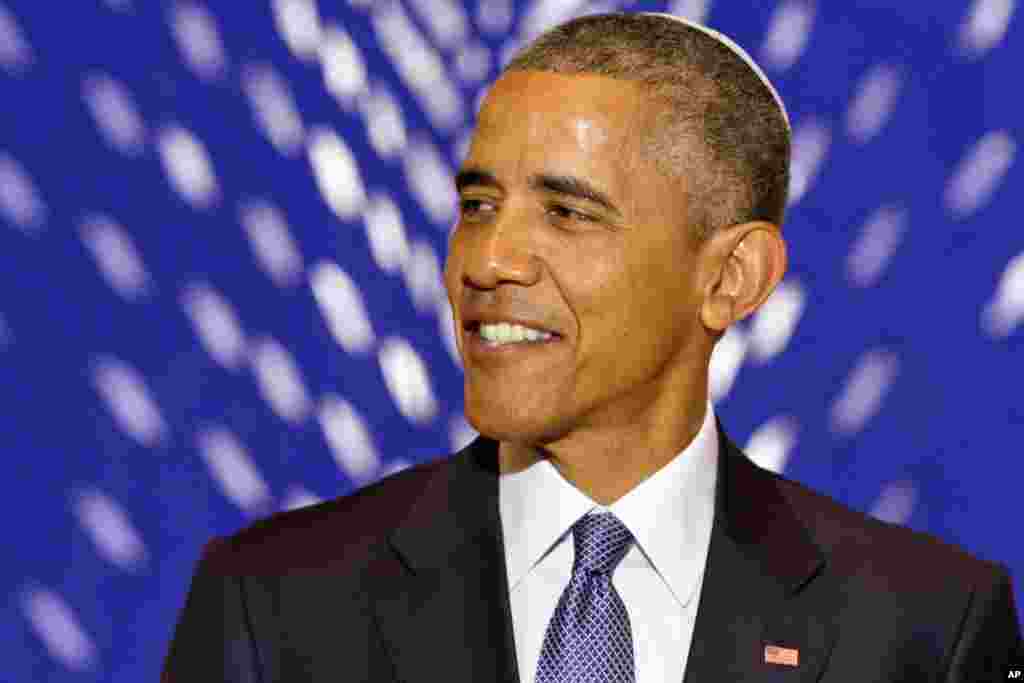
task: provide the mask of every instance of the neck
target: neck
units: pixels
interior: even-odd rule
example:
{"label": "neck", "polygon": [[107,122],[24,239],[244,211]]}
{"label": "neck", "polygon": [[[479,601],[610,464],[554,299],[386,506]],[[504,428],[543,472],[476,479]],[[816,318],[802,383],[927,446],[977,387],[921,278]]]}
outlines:
{"label": "neck", "polygon": [[610,505],[665,466],[693,441],[702,426],[708,406],[707,393],[703,392],[686,401],[672,401],[660,410],[651,410],[639,415],[633,414],[612,424],[605,422],[599,426],[591,425],[574,430],[558,440],[537,446],[501,441],[499,448],[500,473],[504,474],[520,471],[541,459],[549,459],[562,476],[579,490],[601,505]]}

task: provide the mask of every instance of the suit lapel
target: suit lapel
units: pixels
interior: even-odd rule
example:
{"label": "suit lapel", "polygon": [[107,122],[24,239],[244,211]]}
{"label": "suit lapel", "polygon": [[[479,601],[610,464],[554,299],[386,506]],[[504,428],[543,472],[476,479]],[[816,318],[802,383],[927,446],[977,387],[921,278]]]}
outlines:
{"label": "suit lapel", "polygon": [[498,500],[498,449],[495,441],[479,437],[452,458],[451,467],[441,468],[414,506],[407,520],[391,535],[390,542],[403,561],[404,570],[400,575],[381,577],[374,600],[378,622],[384,642],[392,656],[398,678],[403,681],[444,680],[454,683],[488,681],[519,683]]}
{"label": "suit lapel", "polygon": [[[452,458],[451,467],[441,468],[389,540],[404,567],[397,575],[381,576],[372,601],[383,640],[392,657],[398,678],[405,681],[444,679],[453,683],[484,681],[519,682],[498,500],[498,442],[480,436]],[[782,494],[773,475],[756,467],[729,439],[719,421],[720,448],[715,519],[684,683],[715,681],[783,681],[809,683],[820,678],[836,636],[833,620],[836,591],[820,575],[825,559]],[[797,666],[765,662],[765,647],[770,645],[797,651]]]}
{"label": "suit lapel", "polygon": [[[782,494],[773,475],[756,467],[727,437],[719,421],[720,450],[715,519],[684,683],[694,683],[712,680],[747,681],[788,681],[808,683],[819,679],[836,636],[833,623],[835,592],[820,576],[825,560]],[[784,648],[773,659],[787,660],[796,650],[796,665],[766,662],[766,645]]]}

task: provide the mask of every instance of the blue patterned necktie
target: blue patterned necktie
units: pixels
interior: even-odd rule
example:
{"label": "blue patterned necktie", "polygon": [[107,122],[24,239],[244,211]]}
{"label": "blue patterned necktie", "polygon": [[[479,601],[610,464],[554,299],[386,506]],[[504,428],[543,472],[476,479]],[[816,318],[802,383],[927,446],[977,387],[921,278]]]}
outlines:
{"label": "blue patterned necktie", "polygon": [[611,582],[612,573],[630,548],[633,538],[626,526],[610,512],[584,515],[573,527],[575,557],[572,576],[560,599],[547,630],[537,669],[536,683],[633,683],[635,679],[632,636],[629,618],[625,605]]}

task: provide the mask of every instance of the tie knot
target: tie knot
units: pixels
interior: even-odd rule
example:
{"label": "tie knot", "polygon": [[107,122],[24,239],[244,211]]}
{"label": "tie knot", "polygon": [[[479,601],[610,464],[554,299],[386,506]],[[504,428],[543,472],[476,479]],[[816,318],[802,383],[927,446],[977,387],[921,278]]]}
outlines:
{"label": "tie knot", "polygon": [[632,535],[626,526],[611,512],[587,514],[573,525],[575,556],[574,571],[582,567],[592,573],[612,573],[628,551],[633,539]]}

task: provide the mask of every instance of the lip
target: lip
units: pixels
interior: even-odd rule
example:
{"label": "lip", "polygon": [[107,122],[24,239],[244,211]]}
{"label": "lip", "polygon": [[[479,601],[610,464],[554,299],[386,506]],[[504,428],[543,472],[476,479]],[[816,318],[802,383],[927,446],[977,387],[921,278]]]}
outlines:
{"label": "lip", "polygon": [[518,343],[499,345],[493,345],[478,334],[479,326],[475,326],[470,329],[463,331],[464,345],[471,357],[482,360],[493,359],[504,359],[516,357],[520,355],[549,350],[564,339],[559,335],[553,334],[551,339],[540,341],[525,341]]}

